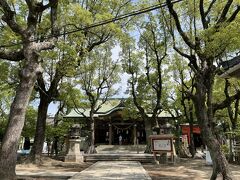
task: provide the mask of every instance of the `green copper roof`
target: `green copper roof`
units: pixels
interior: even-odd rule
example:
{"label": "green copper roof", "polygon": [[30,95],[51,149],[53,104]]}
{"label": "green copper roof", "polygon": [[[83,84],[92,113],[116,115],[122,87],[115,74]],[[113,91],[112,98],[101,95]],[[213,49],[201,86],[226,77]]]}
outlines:
{"label": "green copper roof", "polygon": [[[109,100],[101,106],[101,107],[94,115],[94,117],[106,116],[113,112],[117,110],[121,110],[124,109],[124,105],[123,100],[119,99],[113,99]],[[64,117],[68,118],[74,118],[89,117],[90,109],[87,109],[79,108],[77,109],[73,109],[69,114]],[[164,118],[171,117],[171,114],[167,111],[163,111],[157,116]],[[151,117],[152,114],[146,114],[150,117]]]}
{"label": "green copper roof", "polygon": [[[124,108],[120,106],[121,102],[121,100],[117,99],[111,99],[113,100],[109,100],[102,105],[101,104],[101,108],[94,114],[94,117],[98,117],[100,116],[107,115],[116,110],[119,110]],[[73,117],[89,117],[90,109],[86,109],[80,108],[78,109],[73,109],[68,115],[64,116],[68,118]]]}

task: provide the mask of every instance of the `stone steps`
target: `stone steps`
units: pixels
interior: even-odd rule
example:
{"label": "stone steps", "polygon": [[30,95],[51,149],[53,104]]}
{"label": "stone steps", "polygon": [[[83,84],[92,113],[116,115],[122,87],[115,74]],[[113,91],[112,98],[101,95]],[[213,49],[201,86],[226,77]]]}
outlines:
{"label": "stone steps", "polygon": [[84,154],[84,161],[87,162],[107,161],[138,161],[144,163],[149,163],[153,162],[153,155],[149,154]]}
{"label": "stone steps", "polygon": [[145,149],[146,149],[146,145],[98,145],[96,148],[97,153],[100,154],[113,154],[111,153],[116,154],[133,154],[144,153]]}

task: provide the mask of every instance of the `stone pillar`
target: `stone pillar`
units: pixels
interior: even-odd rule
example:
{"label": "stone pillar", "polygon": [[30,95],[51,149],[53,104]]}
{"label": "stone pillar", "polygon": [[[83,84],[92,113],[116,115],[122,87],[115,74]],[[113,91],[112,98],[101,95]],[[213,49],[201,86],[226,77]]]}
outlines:
{"label": "stone pillar", "polygon": [[83,156],[80,152],[80,144],[81,140],[79,139],[69,139],[69,146],[68,153],[65,157],[64,161],[67,162],[83,162],[84,160]]}
{"label": "stone pillar", "polygon": [[133,135],[134,139],[133,140],[135,146],[137,143],[137,128],[136,130],[137,125],[135,124],[134,123],[133,130]]}
{"label": "stone pillar", "polygon": [[76,124],[72,126],[69,132],[69,141],[68,152],[64,159],[65,162],[83,162],[84,160],[83,156],[80,152],[80,141],[81,143],[80,136],[80,125]]}
{"label": "stone pillar", "polygon": [[109,145],[112,145],[112,124],[109,124]]}

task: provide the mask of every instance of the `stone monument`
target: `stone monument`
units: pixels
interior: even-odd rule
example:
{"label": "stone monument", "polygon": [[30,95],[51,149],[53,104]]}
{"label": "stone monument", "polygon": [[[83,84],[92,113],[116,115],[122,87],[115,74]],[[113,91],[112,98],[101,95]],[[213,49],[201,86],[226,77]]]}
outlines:
{"label": "stone monument", "polygon": [[78,124],[74,124],[71,128],[69,132],[69,143],[68,152],[64,159],[65,162],[83,162],[84,160],[83,156],[80,152],[80,141],[81,143],[80,136],[80,125]]}

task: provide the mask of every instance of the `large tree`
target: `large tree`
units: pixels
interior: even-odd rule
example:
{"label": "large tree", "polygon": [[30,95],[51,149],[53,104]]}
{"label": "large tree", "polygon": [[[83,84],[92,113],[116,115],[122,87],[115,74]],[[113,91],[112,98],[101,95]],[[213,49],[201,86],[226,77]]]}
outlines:
{"label": "large tree", "polygon": [[137,25],[139,30],[140,36],[138,42],[138,46],[136,49],[134,41],[131,45],[127,44],[123,49],[123,64],[124,70],[128,73],[130,77],[128,82],[131,98],[140,115],[144,122],[145,126],[146,138],[147,146],[145,152],[150,153],[150,142],[149,137],[155,127],[158,132],[159,129],[158,116],[163,109],[163,101],[164,91],[166,88],[164,90],[163,80],[164,82],[163,73],[163,62],[167,55],[167,39],[168,39],[166,31],[163,25],[163,19],[153,13],[149,13],[145,17],[145,21],[143,21]]}
{"label": "large tree", "polygon": [[[96,153],[95,146],[95,122],[94,115],[111,96],[115,95],[118,91],[113,86],[120,80],[119,75],[119,66],[118,62],[111,57],[112,53],[111,54],[111,49],[112,45],[108,43],[101,46],[96,49],[90,53],[84,58],[81,61],[81,68],[79,68],[77,78],[78,76],[78,81],[77,81],[80,86],[82,90],[84,95],[86,96],[88,107],[90,109],[88,119],[90,123],[90,129],[91,133],[90,138],[90,145],[87,153]],[[84,112],[80,112],[78,113],[84,114]]]}
{"label": "large tree", "polygon": [[190,91],[192,94],[194,90],[194,86],[195,79],[194,74],[190,68],[188,66],[187,60],[177,54],[173,54],[175,55],[171,58],[171,64],[169,67],[169,71],[173,72],[173,77],[174,83],[172,83],[174,93],[170,96],[170,99],[169,104],[171,109],[175,109],[175,112],[182,112],[182,118],[183,122],[181,123],[185,122],[189,123],[190,129],[190,136],[189,149],[192,156],[193,158],[195,154],[195,147],[193,133],[193,127],[194,121],[196,118],[194,115],[194,108],[193,103],[190,97],[187,92]]}
{"label": "large tree", "polygon": [[[237,23],[239,23],[239,18],[238,14],[240,10],[240,7],[237,1],[235,2],[231,0],[219,2],[215,0],[205,2],[204,0],[194,1],[185,1],[180,4],[183,6],[173,6],[171,0],[166,0],[169,13],[171,14],[172,20],[175,24],[176,30],[170,28],[173,36],[174,48],[178,53],[189,60],[189,65],[195,73],[196,80],[194,85],[195,87],[195,92],[189,94],[193,100],[199,124],[202,130],[203,139],[209,149],[213,162],[213,171],[211,179],[216,179],[218,173],[221,173],[224,179],[233,179],[229,168],[228,163],[221,149],[220,143],[217,139],[215,132],[215,128],[214,113],[220,104],[215,103],[212,96],[213,90],[213,86],[215,77],[218,71],[216,64],[217,59],[225,53],[239,48],[239,42],[236,42],[236,37],[238,29]],[[189,16],[193,16],[193,21],[190,25]],[[180,7],[184,7],[185,14],[182,17],[181,14],[183,9]],[[180,43],[186,45],[179,48]],[[188,53],[190,48],[193,53]],[[190,32],[192,29],[193,33]]]}
{"label": "large tree", "polygon": [[[51,0],[46,4],[36,1],[32,1],[26,0],[25,2],[20,1],[16,5],[5,0],[1,0],[0,3],[3,27],[1,31],[9,30],[14,38],[11,37],[5,41],[6,45],[11,44],[18,43],[19,45],[13,48],[9,48],[5,46],[5,48],[1,48],[0,54],[0,58],[12,61],[21,61],[21,65],[19,71],[19,77],[20,81],[17,88],[14,100],[11,106],[8,123],[4,136],[0,152],[0,173],[1,179],[7,180],[16,178],[15,171],[18,143],[24,123],[26,110],[37,76],[42,70],[40,61],[39,60],[39,52],[48,49],[53,48],[53,42],[48,40],[48,41],[37,42],[37,28],[38,21],[44,11],[50,8],[55,9],[58,2],[57,0]],[[22,13],[26,13],[26,17],[21,17]],[[20,11],[24,9],[26,11]],[[48,14],[50,11],[46,11]]]}
{"label": "large tree", "polygon": [[[33,161],[37,163],[40,162],[44,139],[45,141],[45,130],[48,106],[53,100],[59,100],[59,84],[64,81],[64,78],[73,76],[74,72],[77,67],[81,67],[81,60],[85,55],[93,50],[98,46],[108,41],[120,31],[119,26],[120,24],[116,25],[110,24],[103,26],[97,26],[94,28],[82,28],[101,21],[105,19],[109,16],[116,16],[120,13],[122,13],[126,10],[130,3],[129,1],[123,1],[121,2],[109,0],[110,1],[101,1],[97,2],[93,1],[76,1],[62,2],[58,5],[62,15],[61,22],[58,22],[58,26],[63,26],[64,36],[58,39],[57,49],[48,53],[44,53],[42,57],[45,63],[44,65],[45,73],[38,76],[36,88],[39,93],[40,102],[38,109],[38,117],[34,143],[31,153],[31,162]],[[69,31],[77,31],[74,33],[68,34]],[[42,24],[42,31],[46,29]],[[106,6],[110,6],[107,9]]]}

